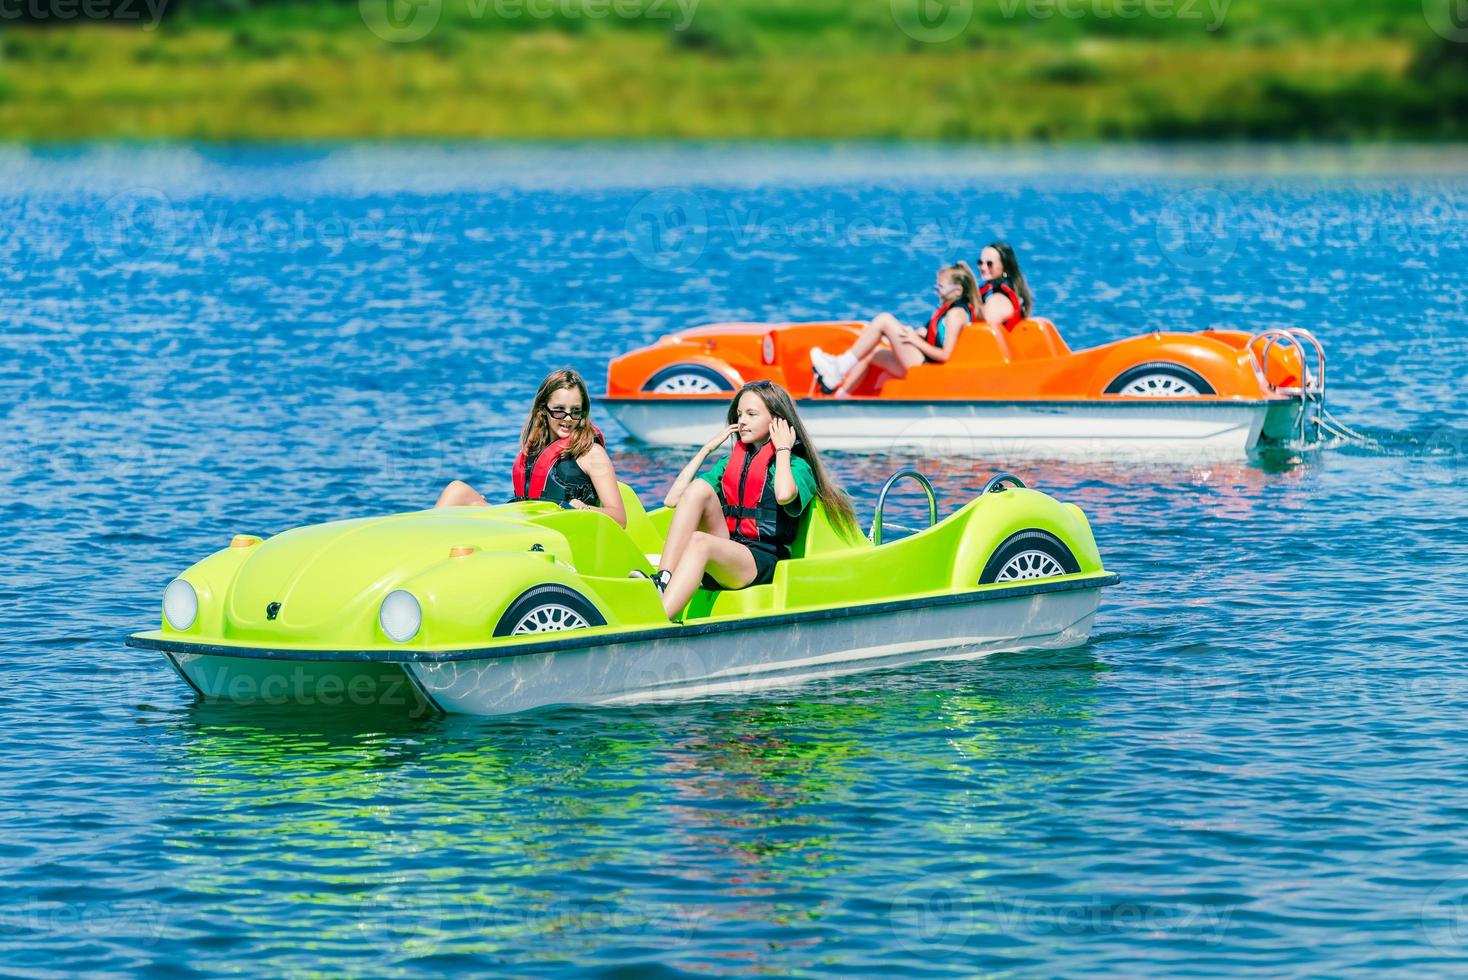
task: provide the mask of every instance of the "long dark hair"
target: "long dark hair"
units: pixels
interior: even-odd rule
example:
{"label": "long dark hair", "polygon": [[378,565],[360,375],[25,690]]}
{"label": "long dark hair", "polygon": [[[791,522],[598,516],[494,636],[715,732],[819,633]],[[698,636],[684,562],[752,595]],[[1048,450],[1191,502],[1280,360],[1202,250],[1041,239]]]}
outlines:
{"label": "long dark hair", "polygon": [[521,447],[531,460],[556,438],[546,414],[549,398],[558,391],[565,389],[576,389],[580,394],[584,415],[580,421],[571,420],[573,431],[570,445],[564,454],[578,459],[591,449],[596,441],[595,430],[591,423],[591,404],[585,382],[575,370],[561,369],[548,374],[540,385],[521,435]]}
{"label": "long dark hair", "polygon": [[817,495],[831,517],[838,531],[844,538],[851,540],[859,536],[855,514],[850,500],[843,490],[829,477],[788,393],[780,386],[767,380],[749,382],[736,392],[729,406],[726,417],[727,423],[732,425],[737,421],[739,401],[745,392],[753,392],[761,399],[772,417],[782,419],[791,425],[796,438],[792,453],[801,456],[811,468],[816,481]]}
{"label": "long dark hair", "polygon": [[1030,316],[1033,308],[1033,296],[1021,269],[1014,249],[1006,242],[992,242],[986,247],[995,249],[999,253],[1005,276],[1021,300],[1021,313],[1026,317]]}
{"label": "long dark hair", "polygon": [[980,316],[981,307],[976,276],[973,269],[965,262],[961,261],[945,267],[940,270],[939,275],[950,279],[959,285],[961,289],[961,297],[957,302],[967,305],[976,317]]}

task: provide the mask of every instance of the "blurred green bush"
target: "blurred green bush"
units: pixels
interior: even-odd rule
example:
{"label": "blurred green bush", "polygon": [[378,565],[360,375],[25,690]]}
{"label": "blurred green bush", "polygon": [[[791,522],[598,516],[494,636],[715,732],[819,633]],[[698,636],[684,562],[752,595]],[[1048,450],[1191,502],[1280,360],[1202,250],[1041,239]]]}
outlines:
{"label": "blurred green bush", "polygon": [[[17,139],[177,136],[206,139],[389,136],[936,138],[958,140],[1303,138],[1461,139],[1468,135],[1468,31],[1460,42],[1425,0],[1369,0],[1348,4],[1295,0],[620,0],[179,0],[157,24],[120,19],[122,8],[147,12],[144,0],[100,0],[104,24],[52,16],[75,0],[26,0],[29,19],[0,21],[0,134]],[[427,29],[409,39],[369,28],[374,3],[397,25],[423,16]]]}

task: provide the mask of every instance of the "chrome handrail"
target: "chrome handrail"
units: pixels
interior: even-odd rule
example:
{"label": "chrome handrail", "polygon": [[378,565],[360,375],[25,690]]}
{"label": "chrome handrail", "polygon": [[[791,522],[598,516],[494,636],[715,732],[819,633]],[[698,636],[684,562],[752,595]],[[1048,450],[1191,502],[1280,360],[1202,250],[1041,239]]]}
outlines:
{"label": "chrome handrail", "polygon": [[[1300,414],[1298,437],[1302,443],[1306,440],[1306,426],[1313,422],[1315,439],[1319,440],[1326,392],[1327,362],[1323,345],[1311,331],[1301,328],[1278,328],[1261,332],[1251,339],[1249,346],[1251,351],[1254,342],[1264,338],[1264,346],[1258,357],[1260,375],[1268,382],[1268,355],[1275,345],[1292,345],[1299,351],[1302,376],[1298,387],[1280,387],[1269,385],[1278,393],[1292,397],[1299,397],[1304,404]],[[1306,342],[1315,350],[1317,373],[1312,382],[1306,348]]]}
{"label": "chrome handrail", "polygon": [[[1285,341],[1292,343],[1300,352],[1302,374],[1300,388],[1275,388],[1285,394],[1311,394],[1323,399],[1326,388],[1326,357],[1323,346],[1313,333],[1302,328],[1282,328],[1265,331],[1257,335],[1251,340],[1250,345],[1261,338],[1265,339],[1265,345],[1260,357],[1260,365],[1267,378],[1268,355],[1272,347]],[[1316,353],[1317,376],[1311,385],[1309,375],[1309,365],[1303,340],[1308,342]]]}
{"label": "chrome handrail", "polygon": [[993,492],[1003,492],[1005,484],[1010,484],[1019,489],[1027,489],[1026,484],[1017,477],[1007,473],[1001,473],[991,478],[985,485],[980,494],[981,497]]}
{"label": "chrome handrail", "polygon": [[935,493],[931,484],[921,473],[914,469],[906,469],[893,474],[884,484],[879,493],[870,534],[870,538],[875,546],[880,546],[882,541],[883,516],[886,497],[893,486],[904,479],[913,479],[919,483],[927,496],[929,509],[929,528],[937,523],[937,507]]}

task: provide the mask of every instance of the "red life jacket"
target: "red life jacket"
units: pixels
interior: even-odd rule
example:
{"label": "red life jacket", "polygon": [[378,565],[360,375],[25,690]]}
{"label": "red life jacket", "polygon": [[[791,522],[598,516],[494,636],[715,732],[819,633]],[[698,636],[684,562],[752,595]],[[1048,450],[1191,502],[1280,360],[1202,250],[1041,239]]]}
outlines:
{"label": "red life jacket", "polygon": [[939,329],[946,315],[956,306],[960,307],[969,314],[969,323],[979,318],[966,302],[957,300],[940,306],[930,319],[927,325],[926,341],[930,346],[939,347]]}
{"label": "red life jacket", "polygon": [[[574,438],[574,434],[550,443],[541,450],[532,466],[528,465],[527,455],[522,447],[514,462],[512,475],[515,498],[519,500],[546,500],[563,503],[573,498],[596,504],[596,495],[589,480],[572,459],[580,479],[569,473],[555,474],[559,464]],[[603,434],[592,425],[596,443],[605,446]]]}
{"label": "red life jacket", "polygon": [[1025,319],[1024,306],[1019,296],[1007,278],[1002,277],[994,280],[987,281],[981,285],[980,290],[981,303],[986,301],[989,296],[997,293],[1010,300],[1013,307],[1013,313],[1002,325],[1008,329],[1012,329]]}
{"label": "red life jacket", "polygon": [[737,538],[786,546],[794,541],[798,533],[799,521],[786,513],[777,500],[774,484],[776,450],[771,441],[752,454],[742,441],[735,441],[721,479],[720,494],[726,525],[731,535]]}

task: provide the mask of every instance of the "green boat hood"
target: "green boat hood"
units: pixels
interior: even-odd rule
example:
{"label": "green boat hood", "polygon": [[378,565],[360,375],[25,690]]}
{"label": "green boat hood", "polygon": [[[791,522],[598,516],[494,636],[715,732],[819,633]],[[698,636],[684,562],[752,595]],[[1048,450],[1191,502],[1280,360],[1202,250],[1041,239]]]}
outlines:
{"label": "green boat hood", "polygon": [[[525,553],[536,546],[565,561],[569,553],[564,537],[543,527],[486,516],[449,517],[442,514],[411,513],[388,517],[343,521],[289,530],[247,549],[248,553],[223,596],[223,635],[241,639],[287,640],[294,637],[340,635],[340,627],[353,623],[370,625],[383,598],[402,583],[452,560],[451,551]],[[372,636],[362,635],[362,642],[371,642]]]}

